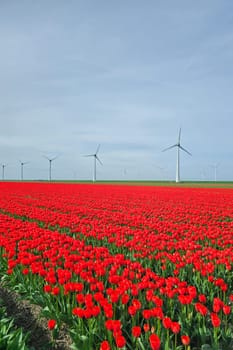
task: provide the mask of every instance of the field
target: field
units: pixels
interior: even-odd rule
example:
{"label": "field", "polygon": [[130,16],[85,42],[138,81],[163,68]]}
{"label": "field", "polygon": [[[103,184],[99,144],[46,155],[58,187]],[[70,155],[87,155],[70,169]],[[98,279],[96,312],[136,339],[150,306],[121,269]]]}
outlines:
{"label": "field", "polygon": [[[2,316],[12,327],[0,327],[0,348],[17,349],[34,349],[114,350],[118,349],[141,350],[157,349],[216,350],[233,348],[233,193],[232,184],[223,183],[217,188],[211,183],[208,188],[201,188],[202,184],[175,184],[155,186],[139,183],[129,185],[119,184],[85,184],[2,182],[0,186],[0,240],[1,278],[0,305]],[[17,322],[16,311],[21,307],[28,311],[27,318],[33,320],[33,327],[23,328],[23,322]],[[9,298],[13,298],[17,308],[10,307]]]}

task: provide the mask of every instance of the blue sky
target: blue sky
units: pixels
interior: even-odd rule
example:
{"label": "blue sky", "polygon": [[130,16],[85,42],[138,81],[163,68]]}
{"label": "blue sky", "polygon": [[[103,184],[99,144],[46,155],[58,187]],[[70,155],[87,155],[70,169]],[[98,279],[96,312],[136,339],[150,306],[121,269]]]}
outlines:
{"label": "blue sky", "polygon": [[92,178],[93,160],[82,155],[94,153],[100,143],[99,157],[104,164],[97,166],[97,179],[175,179],[176,151],[173,149],[163,153],[163,149],[177,142],[179,128],[182,127],[181,144],[192,153],[192,157],[182,152],[181,157],[181,179],[186,180],[214,180],[214,165],[218,163],[217,180],[233,180],[232,134],[233,124],[233,2],[229,0],[180,0],[174,1],[140,0],[69,0],[20,0],[0,0],[0,121],[0,164],[5,164],[5,179],[20,179],[20,161],[31,161],[24,166],[24,179],[48,179],[48,162],[43,156],[59,156],[52,164],[52,179],[78,179],[87,180]]}

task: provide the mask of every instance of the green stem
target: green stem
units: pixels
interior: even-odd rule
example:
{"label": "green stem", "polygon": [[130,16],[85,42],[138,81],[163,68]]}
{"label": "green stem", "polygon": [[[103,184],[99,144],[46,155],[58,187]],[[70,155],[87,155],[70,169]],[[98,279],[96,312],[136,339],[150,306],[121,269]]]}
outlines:
{"label": "green stem", "polygon": [[218,327],[214,327],[214,349],[217,350],[218,348],[218,332],[219,328]]}
{"label": "green stem", "polygon": [[169,350],[169,331],[167,328],[167,334],[166,339],[165,350]]}
{"label": "green stem", "polygon": [[175,332],[175,345],[174,349],[176,349],[177,343],[177,334]]}

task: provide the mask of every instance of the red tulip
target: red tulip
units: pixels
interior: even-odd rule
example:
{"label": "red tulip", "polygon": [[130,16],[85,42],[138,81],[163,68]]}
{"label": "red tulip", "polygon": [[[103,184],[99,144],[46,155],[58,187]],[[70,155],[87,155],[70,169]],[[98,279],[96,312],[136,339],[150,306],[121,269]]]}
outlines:
{"label": "red tulip", "polygon": [[154,333],[152,333],[149,338],[150,345],[152,350],[159,350],[160,348],[160,343],[161,345],[160,338]]}
{"label": "red tulip", "polygon": [[182,344],[186,346],[190,344],[190,337],[187,335],[182,335],[181,338]]}
{"label": "red tulip", "polygon": [[228,305],[223,305],[223,309],[222,307],[223,311],[223,312],[225,315],[229,315],[231,312],[231,307]]}
{"label": "red tulip", "polygon": [[163,323],[164,328],[166,329],[170,329],[172,324],[172,320],[168,317],[164,317],[162,321]]}
{"label": "red tulip", "polygon": [[211,320],[213,327],[217,328],[218,327],[220,326],[221,322],[221,321],[217,314],[213,313],[211,313]]}
{"label": "red tulip", "polygon": [[101,343],[100,348],[100,350],[111,350],[109,342],[106,340],[105,340]]}
{"label": "red tulip", "polygon": [[171,324],[171,328],[172,332],[176,334],[180,332],[180,324],[177,322],[172,322]]}
{"label": "red tulip", "polygon": [[48,322],[48,328],[49,330],[53,330],[55,328],[56,324],[56,320],[52,319],[51,318]]}
{"label": "red tulip", "polygon": [[124,336],[120,335],[116,337],[115,340],[116,344],[118,348],[123,348],[126,344],[126,338],[125,340]]}
{"label": "red tulip", "polygon": [[141,327],[137,326],[134,326],[132,329],[132,335],[135,337],[140,337],[141,333]]}

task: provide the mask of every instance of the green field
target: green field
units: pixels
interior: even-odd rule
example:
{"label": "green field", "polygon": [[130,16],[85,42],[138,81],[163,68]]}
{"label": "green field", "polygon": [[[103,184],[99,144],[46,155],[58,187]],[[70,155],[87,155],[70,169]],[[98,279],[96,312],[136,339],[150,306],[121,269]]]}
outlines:
{"label": "green field", "polygon": [[[163,186],[184,187],[193,187],[214,188],[233,188],[233,181],[216,181],[218,182],[210,181],[184,181],[177,183],[174,181],[163,181],[143,180],[139,181],[139,180],[120,181],[118,180],[112,181],[114,180],[98,180],[94,183],[95,185],[102,184],[124,185],[150,186]],[[77,183],[83,184],[87,183],[88,184],[93,183],[92,181],[70,180],[54,180],[51,182],[58,183]]]}
{"label": "green field", "polygon": [[[127,180],[129,181],[121,180],[97,180],[94,184],[96,185],[101,184],[118,185],[141,186],[161,186],[184,187],[192,187],[215,188],[233,188],[233,181],[216,181],[218,182],[212,181],[182,181],[178,183],[174,181],[167,181],[145,180]],[[93,180],[64,180],[52,180],[51,183],[83,184],[93,184]],[[35,182],[50,183],[50,181],[46,180],[25,180],[21,181],[17,180],[13,180],[1,181],[0,182]]]}

